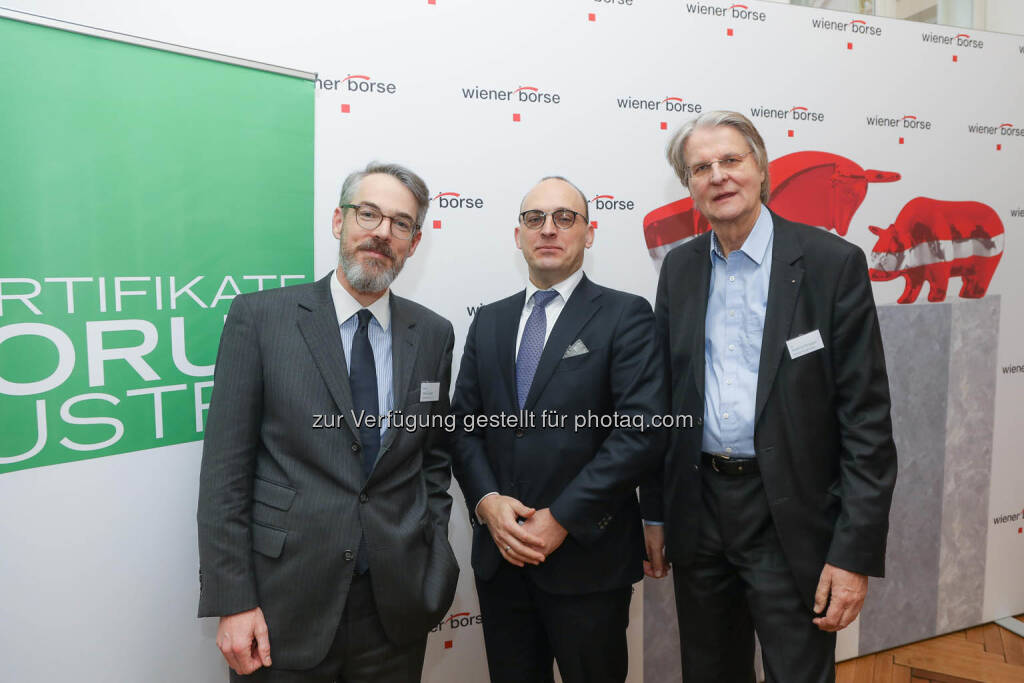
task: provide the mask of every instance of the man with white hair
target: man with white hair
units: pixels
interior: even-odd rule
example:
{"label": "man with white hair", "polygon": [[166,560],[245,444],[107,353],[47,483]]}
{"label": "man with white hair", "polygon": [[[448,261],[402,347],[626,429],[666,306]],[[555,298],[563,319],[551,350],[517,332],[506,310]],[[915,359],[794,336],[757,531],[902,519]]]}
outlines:
{"label": "man with white hair", "polygon": [[687,123],[673,136],[667,152],[671,164],[712,230],[674,249],[664,258],[654,313],[671,386],[671,413],[703,416],[698,428],[674,431],[662,470],[640,487],[650,576],[662,577],[673,564],[685,683],[750,683],[753,679],[754,631],[761,641],[768,680],[789,683],[833,682],[835,633],[853,621],[863,605],[870,575],[883,575],[889,509],[897,471],[887,376],[872,291],[862,250],[827,231],[789,221],[768,210],[768,158],[762,138],[751,122],[737,112],[712,111]]}

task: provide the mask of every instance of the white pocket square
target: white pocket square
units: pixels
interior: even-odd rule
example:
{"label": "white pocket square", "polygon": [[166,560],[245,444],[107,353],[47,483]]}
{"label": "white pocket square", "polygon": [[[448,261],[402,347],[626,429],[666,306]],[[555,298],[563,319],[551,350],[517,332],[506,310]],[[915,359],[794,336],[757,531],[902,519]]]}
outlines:
{"label": "white pocket square", "polygon": [[585,354],[589,352],[588,348],[582,341],[578,339],[567,348],[562,358],[565,359]]}

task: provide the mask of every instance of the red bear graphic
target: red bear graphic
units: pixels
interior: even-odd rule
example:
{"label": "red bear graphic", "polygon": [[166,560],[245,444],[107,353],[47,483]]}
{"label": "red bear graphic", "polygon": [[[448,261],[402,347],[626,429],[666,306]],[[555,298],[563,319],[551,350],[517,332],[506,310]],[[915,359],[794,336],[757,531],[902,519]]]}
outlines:
{"label": "red bear graphic", "polygon": [[886,281],[901,276],[906,277],[906,285],[898,303],[911,303],[916,300],[925,281],[929,283],[928,302],[944,301],[950,277],[956,276],[962,279],[960,298],[979,298],[984,296],[1002,255],[1004,243],[1004,228],[996,212],[986,204],[972,201],[944,201],[922,197],[917,197],[908,202],[900,212],[895,222],[886,229],[870,225],[870,230],[880,237],[870,255],[869,276],[876,281]]}

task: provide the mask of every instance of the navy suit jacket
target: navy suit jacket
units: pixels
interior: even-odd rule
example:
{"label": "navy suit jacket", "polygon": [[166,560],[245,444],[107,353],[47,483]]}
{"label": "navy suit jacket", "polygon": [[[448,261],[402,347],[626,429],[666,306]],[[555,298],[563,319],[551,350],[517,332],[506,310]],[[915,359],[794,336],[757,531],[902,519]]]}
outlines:
{"label": "navy suit jacket", "polygon": [[[654,317],[649,303],[641,297],[598,286],[584,277],[565,304],[546,342],[524,409],[535,414],[536,425],[524,428],[485,427],[466,431],[460,428],[465,417],[518,413],[515,377],[516,337],[525,299],[525,291],[479,309],[468,333],[452,407],[460,422],[453,469],[463,491],[474,527],[472,563],[478,579],[489,580],[504,561],[485,527],[476,523],[475,506],[483,495],[496,490],[537,509],[548,507],[570,535],[541,565],[526,568],[539,588],[555,594],[580,594],[630,585],[642,577],[643,539],[636,489],[639,479],[661,462],[663,431],[650,428],[650,416],[663,414],[667,398],[662,360],[654,334]],[[577,418],[642,416],[644,429],[588,423],[576,429]],[[542,428],[540,415],[546,410],[566,417],[564,428]],[[579,339],[589,352],[565,358],[565,351]]]}

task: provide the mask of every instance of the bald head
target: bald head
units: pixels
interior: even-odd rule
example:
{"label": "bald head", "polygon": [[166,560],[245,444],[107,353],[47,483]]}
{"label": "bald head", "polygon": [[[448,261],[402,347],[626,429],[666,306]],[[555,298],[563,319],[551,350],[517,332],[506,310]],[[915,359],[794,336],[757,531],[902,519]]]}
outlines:
{"label": "bald head", "polygon": [[574,201],[570,204],[566,204],[564,208],[569,208],[578,212],[588,219],[588,203],[584,194],[576,185],[567,179],[561,176],[546,176],[539,181],[524,197],[520,205],[520,213],[525,210],[527,200],[531,194],[538,190],[543,186],[553,186],[552,184],[568,186],[577,197],[579,201]]}

